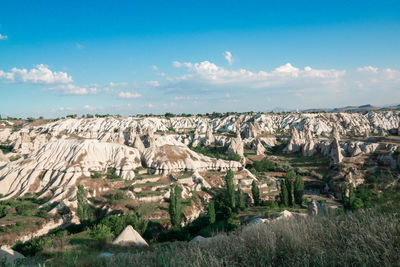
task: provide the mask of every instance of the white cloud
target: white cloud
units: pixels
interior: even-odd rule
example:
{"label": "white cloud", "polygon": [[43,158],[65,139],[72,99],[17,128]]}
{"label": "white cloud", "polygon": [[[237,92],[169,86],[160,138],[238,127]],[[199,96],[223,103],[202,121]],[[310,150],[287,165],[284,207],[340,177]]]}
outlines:
{"label": "white cloud", "polygon": [[124,87],[128,85],[128,83],[126,82],[118,82],[120,83],[116,82],[110,82],[109,85],[111,87],[120,87],[124,86]]}
{"label": "white cloud", "polygon": [[156,87],[160,86],[160,83],[157,81],[147,81],[146,84],[151,86]]}
{"label": "white cloud", "polygon": [[155,106],[153,104],[149,103],[145,105],[147,106],[145,107],[152,108]]}
{"label": "white cloud", "polygon": [[357,69],[360,72],[371,72],[376,73],[378,72],[378,68],[370,66],[363,66],[365,67],[361,67]]}
{"label": "white cloud", "polygon": [[96,94],[97,92],[97,88],[95,87],[82,87],[71,84],[67,84],[65,85],[61,85],[54,87],[48,88],[48,90],[53,91],[59,94],[64,95],[79,95]]}
{"label": "white cloud", "polygon": [[223,54],[225,59],[228,61],[229,65],[233,65],[232,64],[234,60],[231,52],[229,51],[225,51]]}
{"label": "white cloud", "polygon": [[120,99],[121,98],[128,99],[135,99],[141,97],[141,94],[137,93],[123,92],[122,90],[119,94]]}
{"label": "white cloud", "polygon": [[34,68],[29,70],[23,69],[14,68],[9,72],[5,72],[0,69],[0,79],[8,80],[13,82],[17,82],[37,84],[49,84],[68,83],[73,81],[71,76],[64,72],[60,72],[52,71],[47,66],[43,64],[39,64]]}
{"label": "white cloud", "polygon": [[270,72],[265,71],[253,72],[245,69],[241,69],[230,71],[218,66],[215,64],[208,61],[204,61],[199,63],[182,63],[175,61],[173,66],[180,67],[185,67],[191,72],[180,77],[171,78],[172,85],[177,84],[188,86],[188,84],[222,86],[235,86],[233,87],[244,86],[247,88],[263,88],[290,83],[294,84],[298,84],[302,82],[310,83],[315,82],[324,82],[329,81],[333,82],[345,75],[346,71],[342,70],[315,70],[310,67],[306,67],[302,70],[293,66],[289,63],[279,67]]}
{"label": "white cloud", "polygon": [[5,35],[0,34],[0,40],[5,40],[9,38],[7,37],[9,36]]}
{"label": "white cloud", "polygon": [[76,48],[81,50],[82,49],[86,48],[83,46],[85,45],[79,44],[81,43],[76,43]]}

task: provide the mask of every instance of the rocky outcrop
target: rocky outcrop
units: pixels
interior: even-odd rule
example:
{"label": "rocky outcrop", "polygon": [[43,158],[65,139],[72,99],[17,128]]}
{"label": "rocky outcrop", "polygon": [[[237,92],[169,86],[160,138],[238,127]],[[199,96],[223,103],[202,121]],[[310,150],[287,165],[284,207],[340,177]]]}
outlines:
{"label": "rocky outcrop", "polygon": [[303,156],[311,156],[315,154],[316,150],[316,145],[313,139],[312,133],[308,127],[304,127],[302,132],[298,132],[298,131],[294,126],[291,130],[291,138],[288,144],[285,148],[283,152],[288,153],[302,152]]}
{"label": "rocky outcrop", "polygon": [[10,162],[8,158],[3,154],[2,150],[0,150],[0,164],[5,163],[6,163]]}
{"label": "rocky outcrop", "polygon": [[117,245],[133,245],[142,247],[144,246],[148,247],[148,244],[136,230],[130,225],[128,225],[120,234],[118,237],[113,240],[112,244]]}
{"label": "rocky outcrop", "polygon": [[324,202],[316,201],[317,200],[313,200],[308,203],[308,215],[311,216],[326,216],[328,215],[328,211],[326,206]]}
{"label": "rocky outcrop", "polygon": [[240,134],[239,130],[236,134],[236,138],[233,138],[232,137],[231,142],[228,148],[228,155],[231,156],[235,154],[236,154],[243,158],[244,156],[244,146],[243,141],[240,135]]}
{"label": "rocky outcrop", "polygon": [[255,142],[255,148],[254,150],[256,155],[262,155],[264,154],[266,150],[264,146],[260,140],[258,138]]}
{"label": "rocky outcrop", "polygon": [[155,173],[166,174],[171,172],[186,171],[184,170],[191,171],[218,170],[225,170],[230,168],[234,170],[238,170],[242,167],[241,163],[234,161],[228,161],[211,158],[195,152],[191,150],[182,144],[180,145],[175,145],[167,144],[165,145],[146,149],[142,156],[142,161],[146,167],[151,169]]}
{"label": "rocky outcrop", "polygon": [[215,144],[215,140],[216,141],[212,131],[212,127],[210,125],[207,129],[205,140],[203,145],[205,146],[209,146]]}
{"label": "rocky outcrop", "polygon": [[330,159],[331,165],[335,165],[341,163],[343,160],[343,156],[341,150],[340,143],[339,145],[339,140],[336,138],[335,137],[332,143],[331,142],[331,146]]}
{"label": "rocky outcrop", "polygon": [[54,201],[58,201],[67,196],[68,189],[75,186],[77,179],[81,177],[89,177],[92,171],[104,172],[111,168],[115,169],[117,175],[125,179],[130,180],[135,177],[134,170],[141,165],[139,150],[122,145],[100,142],[96,140],[58,140],[53,142],[48,143],[32,154],[26,159],[10,163],[0,170],[0,193],[5,196],[3,199],[17,195],[21,195],[29,191],[38,192],[44,192],[42,196],[51,196]]}

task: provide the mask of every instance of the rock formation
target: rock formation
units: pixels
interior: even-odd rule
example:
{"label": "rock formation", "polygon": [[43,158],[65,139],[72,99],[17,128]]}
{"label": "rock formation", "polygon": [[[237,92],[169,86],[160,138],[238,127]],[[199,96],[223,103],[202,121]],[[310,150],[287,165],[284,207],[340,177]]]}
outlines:
{"label": "rock formation", "polygon": [[244,156],[244,146],[243,141],[240,135],[240,133],[241,132],[237,131],[236,136],[236,138],[233,138],[232,137],[231,142],[228,148],[228,155],[231,156],[234,154],[236,154],[243,158]]}
{"label": "rock formation", "polygon": [[148,246],[147,242],[143,239],[139,233],[135,230],[133,228],[131,225],[128,225],[120,234],[117,238],[114,239],[112,243],[115,245],[129,245],[144,246]]}
{"label": "rock formation", "polygon": [[210,125],[207,129],[206,135],[204,143],[204,146],[209,146],[214,144],[215,142],[216,141],[212,131],[212,127]]}
{"label": "rock formation", "polygon": [[262,155],[264,154],[266,150],[264,146],[260,140],[258,139],[256,139],[255,144],[255,154],[258,155]]}

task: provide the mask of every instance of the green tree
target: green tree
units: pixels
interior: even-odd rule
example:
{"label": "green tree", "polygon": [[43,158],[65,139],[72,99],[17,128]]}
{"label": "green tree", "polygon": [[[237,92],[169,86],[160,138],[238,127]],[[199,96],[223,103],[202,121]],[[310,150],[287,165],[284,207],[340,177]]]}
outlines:
{"label": "green tree", "polygon": [[227,205],[233,210],[234,210],[236,205],[235,200],[235,192],[234,188],[233,179],[234,175],[232,170],[230,169],[229,169],[225,177],[226,187],[226,197]]}
{"label": "green tree", "polygon": [[303,204],[302,203],[302,200],[304,192],[304,182],[302,176],[299,175],[296,177],[294,189],[294,193],[295,203],[299,205]]}
{"label": "green tree", "polygon": [[281,192],[280,196],[281,200],[281,204],[286,207],[289,205],[289,201],[288,192],[286,185],[286,182],[282,179],[280,180]]}
{"label": "green tree", "polygon": [[287,171],[285,178],[286,186],[288,193],[288,205],[292,207],[294,203],[294,180],[296,176],[295,172],[292,170],[288,172]]}
{"label": "green tree", "polygon": [[253,180],[252,185],[252,194],[254,202],[255,207],[256,206],[260,205],[260,195],[259,188],[255,180]]}
{"label": "green tree", "polygon": [[238,208],[243,211],[246,210],[246,206],[244,194],[242,190],[238,186],[237,192],[238,204]]}
{"label": "green tree", "polygon": [[84,187],[82,185],[78,185],[77,198],[78,205],[77,210],[77,214],[80,221],[82,223],[89,221],[91,218],[91,214],[90,207],[87,200]]}
{"label": "green tree", "polygon": [[211,224],[215,223],[216,219],[216,215],[215,208],[214,200],[210,200],[208,207],[208,209],[209,223]]}
{"label": "green tree", "polygon": [[180,226],[181,220],[181,215],[182,211],[181,204],[181,189],[180,187],[176,185],[172,185],[171,187],[170,196],[169,211],[171,223],[173,227],[177,227]]}

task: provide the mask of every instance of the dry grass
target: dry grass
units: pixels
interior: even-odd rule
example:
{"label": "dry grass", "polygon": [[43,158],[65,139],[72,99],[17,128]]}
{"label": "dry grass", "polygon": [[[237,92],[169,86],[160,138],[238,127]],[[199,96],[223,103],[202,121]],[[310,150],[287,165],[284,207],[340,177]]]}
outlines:
{"label": "dry grass", "polygon": [[399,266],[400,258],[400,243],[399,208],[394,212],[383,212],[372,210],[346,214],[334,217],[323,217],[283,221],[278,221],[268,224],[256,225],[236,231],[221,239],[201,245],[196,245],[183,242],[178,242],[154,245],[146,249],[140,249],[130,248],[118,251],[110,250],[116,255],[108,258],[98,258],[99,251],[71,251],[47,263],[46,266],[184,266],[325,266]]}

